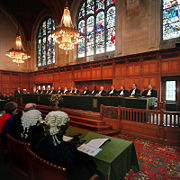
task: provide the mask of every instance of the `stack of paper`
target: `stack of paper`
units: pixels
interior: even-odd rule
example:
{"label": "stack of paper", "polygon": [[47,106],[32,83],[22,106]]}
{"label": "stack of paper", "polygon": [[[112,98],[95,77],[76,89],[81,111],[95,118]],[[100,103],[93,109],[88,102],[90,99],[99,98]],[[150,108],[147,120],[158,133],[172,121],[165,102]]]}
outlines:
{"label": "stack of paper", "polygon": [[96,138],[98,139],[93,139],[86,144],[82,144],[79,148],[78,146],[78,150],[83,152],[91,156],[96,156],[101,150],[102,152],[102,148],[100,148],[105,142],[109,140],[109,138]]}

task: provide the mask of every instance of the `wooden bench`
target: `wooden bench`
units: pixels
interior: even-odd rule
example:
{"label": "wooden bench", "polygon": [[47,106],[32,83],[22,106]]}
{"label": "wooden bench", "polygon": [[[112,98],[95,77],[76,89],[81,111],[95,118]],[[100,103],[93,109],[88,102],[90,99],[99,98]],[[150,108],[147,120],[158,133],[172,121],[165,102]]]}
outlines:
{"label": "wooden bench", "polygon": [[49,162],[50,161],[45,160],[39,156],[34,153],[30,148],[31,147],[27,147],[28,161],[28,162],[30,169],[30,180],[63,180],[65,179],[66,169],[62,167]]}
{"label": "wooden bench", "polygon": [[12,165],[12,167],[26,179],[28,179],[29,175],[29,170],[27,158],[27,154],[26,147],[30,147],[30,144],[28,143],[22,142],[14,138],[8,134],[6,136],[7,141],[8,153],[11,165]]}

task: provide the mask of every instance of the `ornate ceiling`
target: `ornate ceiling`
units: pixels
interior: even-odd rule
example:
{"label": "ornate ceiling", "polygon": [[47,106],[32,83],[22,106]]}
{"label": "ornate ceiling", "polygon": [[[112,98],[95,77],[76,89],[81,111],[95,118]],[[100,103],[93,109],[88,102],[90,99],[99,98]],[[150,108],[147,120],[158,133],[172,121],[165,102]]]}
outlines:
{"label": "ornate ceiling", "polygon": [[[31,39],[31,35],[33,26],[35,21],[37,17],[41,12],[45,10],[50,12],[54,18],[56,20],[54,21],[60,22],[61,17],[63,12],[65,1],[66,0],[12,0],[0,0],[0,4],[9,14],[15,18],[21,27],[22,27],[25,34],[25,37],[27,41],[30,41]],[[72,0],[69,1],[69,6],[71,5],[72,1]]]}

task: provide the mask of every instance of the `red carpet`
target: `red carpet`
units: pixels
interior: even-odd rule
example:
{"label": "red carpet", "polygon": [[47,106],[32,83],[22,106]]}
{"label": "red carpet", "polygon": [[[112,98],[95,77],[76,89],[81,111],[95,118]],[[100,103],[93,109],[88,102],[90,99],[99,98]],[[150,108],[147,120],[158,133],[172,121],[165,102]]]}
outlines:
{"label": "red carpet", "polygon": [[172,147],[154,143],[140,139],[138,139],[122,134],[118,134],[120,135],[116,135],[116,137],[127,140],[132,141],[133,141],[135,146],[139,164],[140,170],[140,172],[136,173],[135,173],[131,171],[126,175],[125,179],[128,180],[138,180],[136,179],[143,180],[180,180],[180,153],[177,151],[175,147]]}

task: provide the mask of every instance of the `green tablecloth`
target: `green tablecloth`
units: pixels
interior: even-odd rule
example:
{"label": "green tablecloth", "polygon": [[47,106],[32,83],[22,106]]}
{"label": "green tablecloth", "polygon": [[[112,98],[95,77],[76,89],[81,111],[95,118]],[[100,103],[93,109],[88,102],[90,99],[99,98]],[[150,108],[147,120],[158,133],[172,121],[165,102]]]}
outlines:
{"label": "green tablecloth", "polygon": [[65,134],[68,136],[73,136],[78,134],[81,133],[80,140],[85,140],[84,144],[85,143],[88,143],[91,139],[98,138],[105,138],[109,137],[110,141],[108,141],[100,148],[104,149],[98,154],[94,157],[92,157],[96,163],[98,168],[102,173],[107,175],[108,179],[109,180],[117,180],[124,179],[125,174],[131,169],[135,170],[133,171],[138,171],[139,169],[136,153],[133,142],[128,141],[103,135],[83,130],[75,128],[69,127]]}

